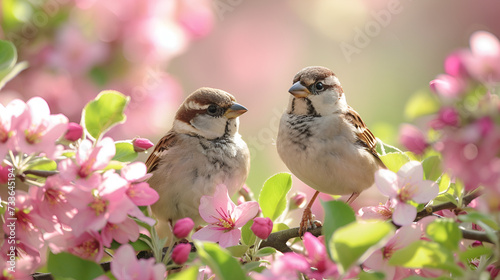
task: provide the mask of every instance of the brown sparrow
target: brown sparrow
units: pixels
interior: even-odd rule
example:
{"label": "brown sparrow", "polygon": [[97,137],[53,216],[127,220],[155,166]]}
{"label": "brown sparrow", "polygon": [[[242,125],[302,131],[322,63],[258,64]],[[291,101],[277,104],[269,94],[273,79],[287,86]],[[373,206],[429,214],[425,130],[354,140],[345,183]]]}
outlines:
{"label": "brown sparrow", "polygon": [[376,139],[366,126],[357,112],[347,104],[345,95],[338,79],[331,70],[324,67],[314,66],[305,68],[298,72],[294,78],[292,87],[288,90],[291,94],[287,110],[282,116],[277,139],[277,149],[280,157],[293,174],[305,183],[317,191],[305,209],[300,226],[300,233],[306,232],[307,224],[312,220],[311,207],[319,192],[337,195],[344,195],[351,194],[346,203],[352,202],[360,192],[370,187],[374,182],[374,172],[380,168],[385,168],[375,149]]}
{"label": "brown sparrow", "polygon": [[160,198],[151,208],[154,216],[158,219],[157,229],[160,237],[171,236],[171,224],[177,220],[186,217],[191,217],[197,226],[203,222],[199,214],[199,209],[200,198],[204,195],[213,195],[215,188],[218,184],[224,184],[228,189],[229,196],[235,194],[243,185],[248,175],[250,162],[248,147],[238,132],[239,123],[238,116],[246,112],[246,108],[236,102],[235,98],[230,94],[222,90],[209,88],[200,88],[187,97],[177,111],[172,129],[157,143],[152,153],[147,160],[148,173],[152,174],[148,181],[149,185],[159,193]]}

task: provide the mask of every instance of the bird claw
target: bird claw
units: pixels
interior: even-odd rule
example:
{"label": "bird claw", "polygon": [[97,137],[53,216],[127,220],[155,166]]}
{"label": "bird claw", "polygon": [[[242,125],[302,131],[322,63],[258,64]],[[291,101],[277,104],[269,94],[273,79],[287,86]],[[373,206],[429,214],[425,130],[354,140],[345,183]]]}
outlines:
{"label": "bird claw", "polygon": [[320,225],[322,224],[318,221],[313,220],[313,215],[311,209],[306,207],[304,210],[301,222],[300,221],[299,232],[299,237],[302,237],[308,229],[317,227],[317,221]]}

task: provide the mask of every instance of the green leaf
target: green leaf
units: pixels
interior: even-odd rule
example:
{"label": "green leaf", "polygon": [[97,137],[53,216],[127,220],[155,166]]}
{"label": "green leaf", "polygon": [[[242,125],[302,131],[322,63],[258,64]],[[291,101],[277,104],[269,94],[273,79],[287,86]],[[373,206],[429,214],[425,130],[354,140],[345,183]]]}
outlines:
{"label": "green leaf", "polygon": [[394,252],[392,256],[389,260],[390,265],[400,266],[408,268],[428,268],[443,269],[455,274],[455,276],[461,276],[463,273],[462,269],[455,263],[454,259],[453,252],[442,246],[438,243],[423,240],[419,240],[407,246]]}
{"label": "green leaf", "polygon": [[363,262],[365,258],[375,250],[384,245],[387,239],[391,236],[394,231],[394,226],[386,222],[378,221],[369,222],[365,221],[363,222],[354,222],[347,225],[336,230],[333,236],[328,244],[334,260],[338,263],[341,270],[343,272],[347,271],[353,264]]}
{"label": "green leaf", "polygon": [[269,247],[265,247],[263,248],[258,250],[255,255],[257,257],[263,257],[271,255],[276,253],[277,252],[275,248]]}
{"label": "green leaf", "polygon": [[30,162],[29,166],[26,168],[29,170],[38,170],[49,171],[53,171],[57,170],[57,163],[54,161],[50,159],[44,157],[40,157]]}
{"label": "green leaf", "polygon": [[151,238],[150,237],[146,235],[141,233],[139,238],[135,241],[133,242],[129,242],[129,244],[133,247],[135,251],[142,251],[151,250],[151,249],[147,242],[143,241],[145,240],[149,240],[149,242],[151,242]]}
{"label": "green leaf", "polygon": [[187,268],[183,268],[182,271],[174,273],[169,273],[167,279],[170,280],[194,280],[198,279],[199,266],[191,266]]}
{"label": "green leaf", "polygon": [[245,263],[243,266],[244,271],[247,273],[251,272],[252,271],[256,271],[254,272],[261,273],[265,268],[265,266],[261,266],[261,262],[257,261],[255,261],[253,262]]}
{"label": "green leaf", "polygon": [[4,77],[14,66],[17,60],[17,52],[16,48],[12,42],[3,40],[0,40],[0,79]]}
{"label": "green leaf", "polygon": [[499,227],[492,217],[489,216],[489,215],[477,212],[471,212],[469,213],[464,215],[460,215],[459,214],[458,219],[463,222],[469,222],[478,224],[481,223],[485,225],[486,225],[494,230],[499,230]]}
{"label": "green leaf", "polygon": [[359,280],[383,280],[385,279],[385,275],[383,272],[373,271],[365,271],[361,270],[361,271],[357,276]]}
{"label": "green leaf", "polygon": [[491,256],[492,253],[493,255],[493,251],[491,248],[483,246],[478,246],[476,247],[472,247],[463,252],[459,252],[459,257],[461,261],[466,263],[467,262],[474,259],[478,258],[484,255],[488,256],[487,257]]}
{"label": "green leaf", "polygon": [[55,278],[66,278],[82,280],[91,280],[105,273],[104,272],[100,265],[94,262],[87,260],[82,259],[76,256],[66,252],[63,252],[58,254],[54,254],[50,252],[48,259],[48,269]]}
{"label": "green leaf", "polygon": [[403,153],[388,153],[388,154],[380,156],[381,159],[388,169],[394,172],[397,172],[403,165],[411,160],[411,159],[407,154]]}
{"label": "green leaf", "polygon": [[210,267],[212,271],[216,275],[218,279],[224,280],[239,279],[246,279],[245,273],[242,268],[239,262],[234,258],[233,258],[228,250],[222,248],[218,245],[214,243],[205,242],[201,242],[195,241],[195,245],[197,249],[198,254],[202,262]]}
{"label": "green leaf", "polygon": [[283,212],[286,208],[287,201],[286,196],[290,190],[292,182],[291,178],[291,174],[287,173],[279,173],[266,180],[261,190],[258,201],[263,213],[264,217],[268,217],[274,222]]}
{"label": "green leaf", "polygon": [[412,96],[409,100],[405,108],[405,115],[411,120],[421,116],[432,114],[438,111],[440,106],[436,98],[426,91],[419,91]]}
{"label": "green leaf", "polygon": [[249,245],[249,246],[254,244],[256,240],[256,236],[255,235],[250,228],[253,223],[253,219],[249,221],[242,227],[241,231],[242,233],[241,240],[244,245]]}
{"label": "green leaf", "polygon": [[89,135],[94,139],[98,139],[111,128],[116,125],[125,121],[126,117],[123,113],[130,99],[117,91],[107,90],[101,92],[95,99],[87,104],[84,109],[82,115],[82,122]]}
{"label": "green leaf", "polygon": [[248,251],[249,247],[248,245],[236,245],[234,246],[229,247],[225,248],[230,252],[230,254],[234,257],[240,258],[241,257]]}
{"label": "green leaf", "polygon": [[376,151],[377,151],[379,155],[385,155],[389,153],[404,153],[399,149],[391,145],[387,144],[383,142],[378,138],[377,137]]}
{"label": "green leaf", "polygon": [[448,174],[444,173],[439,180],[439,192],[441,193],[449,190],[451,181],[451,179]]}
{"label": "green leaf", "polygon": [[[333,236],[333,233],[339,228],[348,225],[356,220],[355,214],[352,208],[345,203],[341,201],[321,201],[324,211],[325,215],[324,224],[322,229],[325,237],[325,243],[328,244]],[[330,247],[326,247],[331,258],[332,256]]]}
{"label": "green leaf", "polygon": [[434,181],[438,180],[441,175],[442,175],[441,160],[438,156],[430,156],[422,161],[422,166],[424,171],[425,179],[428,180]]}
{"label": "green leaf", "polygon": [[426,228],[426,233],[432,240],[441,244],[448,249],[453,251],[458,249],[459,243],[462,238],[462,234],[457,223],[451,219],[447,218],[441,218],[443,219],[438,219],[430,223]]}
{"label": "green leaf", "polygon": [[134,151],[134,147],[132,143],[125,141],[118,141],[120,142],[115,142],[116,153],[112,160],[114,160],[122,162],[130,162],[136,159],[138,155],[138,153]]}

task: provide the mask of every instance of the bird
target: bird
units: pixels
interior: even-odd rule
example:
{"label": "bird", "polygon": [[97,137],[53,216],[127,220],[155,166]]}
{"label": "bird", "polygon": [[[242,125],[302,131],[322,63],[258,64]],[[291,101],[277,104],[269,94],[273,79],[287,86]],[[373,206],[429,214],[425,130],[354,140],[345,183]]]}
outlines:
{"label": "bird", "polygon": [[290,96],[287,108],[281,117],[276,142],[278,154],[287,167],[296,177],[316,191],[304,211],[298,233],[302,235],[312,223],[312,217],[311,206],[320,192],[335,195],[351,195],[345,202],[349,204],[357,198],[361,192],[374,184],[374,173],[381,168],[386,168],[376,150],[377,140],[356,111],[348,105],[345,94],[337,76],[328,68],[320,66],[310,66],[298,71],[293,80],[293,84],[289,90]]}
{"label": "bird", "polygon": [[176,220],[188,217],[198,226],[204,223],[199,213],[200,198],[205,195],[213,195],[217,185],[222,184],[226,186],[231,197],[244,185],[248,175],[250,166],[250,151],[238,131],[239,127],[239,116],[248,111],[245,107],[237,103],[233,95],[220,89],[202,87],[190,94],[179,107],[176,113],[172,128],[160,139],[146,161],[147,170],[151,177],[147,181],[151,187],[159,193],[159,200],[151,206],[152,215],[158,220],[156,228],[160,238],[172,238],[172,227]]}

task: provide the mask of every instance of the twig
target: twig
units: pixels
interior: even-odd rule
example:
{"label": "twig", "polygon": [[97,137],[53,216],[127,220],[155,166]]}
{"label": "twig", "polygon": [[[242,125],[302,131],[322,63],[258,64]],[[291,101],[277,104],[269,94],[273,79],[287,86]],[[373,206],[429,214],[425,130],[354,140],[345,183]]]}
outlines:
{"label": "twig", "polygon": [[[451,202],[441,204],[427,207],[423,210],[417,213],[417,216],[415,221],[417,221],[425,217],[429,216],[438,211],[448,209],[455,209],[460,208],[455,205],[455,204]],[[466,206],[473,200],[481,195],[481,192],[477,191],[472,193],[471,193],[463,197],[463,202],[464,206]]]}
{"label": "twig", "polygon": [[[270,234],[268,238],[261,243],[260,247],[270,247],[274,248],[283,253],[288,252],[292,252],[291,248],[286,244],[290,239],[299,237],[299,227],[289,229],[277,232]],[[315,236],[320,236],[322,233],[322,226],[317,227],[312,229],[308,229],[308,232],[312,233]]]}
{"label": "twig", "polygon": [[22,173],[25,175],[33,175],[41,177],[47,177],[55,175],[59,173],[58,171],[54,171],[36,170],[27,170]]}

